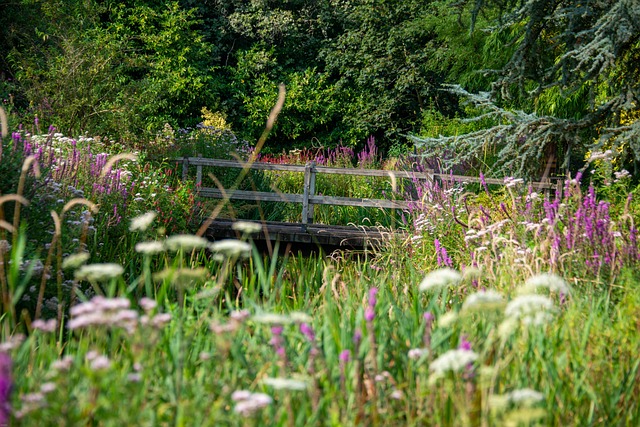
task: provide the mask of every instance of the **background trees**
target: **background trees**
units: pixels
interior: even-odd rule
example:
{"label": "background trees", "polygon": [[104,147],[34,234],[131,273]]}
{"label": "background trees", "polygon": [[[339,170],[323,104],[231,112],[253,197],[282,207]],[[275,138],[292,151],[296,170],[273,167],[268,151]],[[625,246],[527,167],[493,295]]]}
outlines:
{"label": "background trees", "polygon": [[640,154],[638,139],[639,8],[633,0],[616,0],[573,2],[560,0],[482,1],[315,0],[249,1],[234,0],[138,2],[58,0],[1,1],[1,58],[0,96],[22,116],[37,114],[67,131],[101,133],[126,142],[143,141],[169,123],[174,127],[192,126],[199,121],[202,106],[222,115],[241,138],[256,140],[276,96],[278,83],[286,83],[289,97],[266,149],[274,151],[312,145],[361,144],[372,134],[384,150],[402,151],[416,143],[428,155],[438,155],[446,165],[461,163],[509,174],[540,174],[540,165],[550,158],[559,166],[578,168],[588,151],[607,149],[620,156],[619,167],[633,167]]}

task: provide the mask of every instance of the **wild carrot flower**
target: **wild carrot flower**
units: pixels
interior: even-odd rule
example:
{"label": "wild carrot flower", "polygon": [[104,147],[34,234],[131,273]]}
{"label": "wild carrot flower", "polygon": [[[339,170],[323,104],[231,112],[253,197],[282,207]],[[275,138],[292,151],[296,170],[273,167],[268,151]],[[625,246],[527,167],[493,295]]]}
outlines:
{"label": "wild carrot flower", "polygon": [[423,292],[428,291],[436,291],[449,286],[457,285],[462,278],[460,273],[450,268],[442,268],[433,271],[427,274],[419,285],[419,290]]}
{"label": "wild carrot flower", "polygon": [[153,211],[150,211],[143,214],[132,219],[130,225],[129,229],[131,232],[140,231],[142,232],[147,230],[147,229],[151,224],[157,216],[157,212]]}
{"label": "wild carrot flower", "polygon": [[236,402],[234,409],[235,412],[243,416],[249,416],[270,405],[274,401],[270,396],[263,393],[254,393],[244,390],[237,390],[231,396],[232,400]]}
{"label": "wild carrot flower", "polygon": [[270,377],[262,379],[261,383],[265,385],[273,388],[277,390],[287,390],[300,391],[308,389],[308,384],[306,381],[288,378],[275,378]]}
{"label": "wild carrot flower", "polygon": [[75,269],[79,267],[89,260],[90,256],[89,252],[80,252],[71,255],[65,258],[62,263],[62,269]]}
{"label": "wild carrot flower", "polygon": [[192,235],[182,234],[168,237],[164,243],[166,248],[172,251],[200,249],[206,248],[209,244],[208,240],[204,238],[198,236]]}
{"label": "wild carrot flower", "polygon": [[457,349],[453,349],[446,352],[432,362],[428,368],[436,375],[442,375],[449,371],[458,372],[466,368],[478,359],[478,355],[474,351],[461,348]]}
{"label": "wild carrot flower", "polygon": [[100,281],[105,281],[119,276],[125,271],[121,265],[113,263],[104,263],[102,264],[95,264],[83,265],[74,273],[77,280]]}
{"label": "wild carrot flower", "polygon": [[249,243],[234,239],[225,239],[223,240],[217,241],[211,244],[209,247],[213,252],[221,254],[230,258],[243,257],[248,257],[251,251],[251,246]]}
{"label": "wild carrot flower", "polygon": [[498,292],[494,290],[487,290],[474,293],[467,296],[462,306],[462,311],[471,311],[488,309],[492,309],[500,306],[504,300],[502,295]]}
{"label": "wild carrot flower", "polygon": [[554,306],[553,302],[549,297],[541,295],[523,295],[515,298],[506,305],[505,312],[505,317],[521,321],[525,324],[539,325],[548,322],[552,317],[552,313],[554,310]]}
{"label": "wild carrot flower", "polygon": [[518,294],[525,294],[532,293],[541,288],[546,288],[553,292],[563,295],[567,295],[571,293],[571,289],[564,279],[553,273],[543,273],[534,276],[526,280],[523,286],[518,289]]}
{"label": "wild carrot flower", "polygon": [[252,319],[254,322],[267,324],[280,325],[288,324],[293,323],[292,319],[288,316],[272,313],[261,313],[253,316]]}
{"label": "wild carrot flower", "polygon": [[232,224],[232,230],[241,232],[245,234],[252,234],[260,232],[262,229],[262,225],[257,223],[246,221],[237,221]]}
{"label": "wild carrot flower", "polygon": [[489,398],[489,406],[494,410],[504,410],[509,406],[530,407],[544,400],[544,395],[538,391],[528,388],[518,389],[502,395],[491,395]]}
{"label": "wild carrot flower", "polygon": [[135,245],[136,252],[141,253],[147,255],[152,255],[163,252],[165,248],[162,242],[156,241],[147,241],[145,242],[140,242]]}

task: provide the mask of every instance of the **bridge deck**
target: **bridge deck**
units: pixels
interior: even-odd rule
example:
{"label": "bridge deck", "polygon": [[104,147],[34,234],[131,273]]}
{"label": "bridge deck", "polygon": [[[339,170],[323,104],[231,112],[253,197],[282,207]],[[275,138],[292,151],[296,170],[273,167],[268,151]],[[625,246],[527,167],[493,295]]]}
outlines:
{"label": "bridge deck", "polygon": [[[314,224],[307,224],[264,221],[249,221],[262,225],[262,231],[251,236],[255,240],[264,240],[279,241],[283,243],[290,243],[344,248],[353,249],[378,246],[380,243],[402,233],[371,227],[341,226]],[[216,219],[210,226],[205,234],[207,238],[213,240],[225,238],[237,238],[240,234],[232,229],[233,219]]]}

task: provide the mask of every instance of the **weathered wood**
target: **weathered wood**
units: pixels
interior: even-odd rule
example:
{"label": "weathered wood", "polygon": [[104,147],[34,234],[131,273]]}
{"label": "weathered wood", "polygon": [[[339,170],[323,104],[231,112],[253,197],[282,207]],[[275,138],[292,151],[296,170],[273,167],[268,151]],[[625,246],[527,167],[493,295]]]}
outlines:
{"label": "weathered wood", "polygon": [[[304,165],[294,165],[276,164],[256,162],[250,164],[233,160],[210,159],[195,157],[176,159],[182,161],[187,160],[190,165],[196,165],[218,167],[241,168],[246,168],[254,170],[264,170],[290,172],[298,172],[302,173],[306,170]],[[396,178],[431,179],[433,175],[432,171],[422,172],[400,171],[381,170],[357,168],[337,168],[321,166],[314,166],[316,173],[380,177],[388,177],[393,174]]]}
{"label": "weathered wood", "polygon": [[[303,225],[295,223],[286,223],[266,221],[250,221],[261,225],[261,231],[251,236],[253,240],[266,240],[325,246],[338,247],[347,249],[375,247],[392,238],[404,238],[406,234],[399,232],[392,232],[379,228],[347,226],[334,226],[314,224]],[[215,219],[204,236],[212,239],[231,238],[236,238],[240,237],[238,233],[232,229],[233,219]]]}
{"label": "weathered wood", "polygon": [[[207,187],[198,190],[198,195],[202,197],[219,198],[228,198],[234,200],[265,201],[268,202],[281,202],[304,203],[304,194],[277,193],[234,190],[227,191],[223,194],[221,190]],[[398,201],[378,199],[355,198],[332,196],[308,196],[309,204],[363,207],[364,208],[406,208],[417,202]]]}
{"label": "weathered wood", "polygon": [[303,183],[303,190],[302,213],[302,224],[306,224],[309,222],[310,198],[313,194],[311,191],[311,183],[312,175],[315,175],[314,168],[316,162],[308,162],[305,166],[304,178]]}
{"label": "weathered wood", "polygon": [[[197,186],[201,186],[202,184],[202,165],[196,165],[196,184]],[[198,158],[200,158],[203,156],[200,154],[198,154]]]}
{"label": "weathered wood", "polygon": [[198,195],[202,197],[219,198],[223,198],[227,197],[230,199],[239,200],[260,201],[283,202],[302,203],[304,195],[298,194],[264,192],[259,192],[239,190],[228,190],[223,193],[221,190],[215,188],[205,187],[198,190]]}

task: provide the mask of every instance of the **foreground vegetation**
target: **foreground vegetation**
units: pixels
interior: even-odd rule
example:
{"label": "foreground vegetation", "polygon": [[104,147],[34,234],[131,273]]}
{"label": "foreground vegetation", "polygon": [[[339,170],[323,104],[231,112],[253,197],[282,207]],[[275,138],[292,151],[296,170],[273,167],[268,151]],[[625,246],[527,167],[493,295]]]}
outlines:
{"label": "foreground vegetation", "polygon": [[621,171],[614,175],[607,155],[594,156],[592,176],[567,178],[562,193],[542,194],[511,178],[503,188],[480,186],[475,192],[464,187],[414,183],[407,190],[420,198],[402,217],[407,239],[393,239],[373,251],[304,258],[293,254],[261,254],[251,244],[251,224],[238,223],[239,240],[212,243],[192,234],[193,183],[177,181],[171,165],[140,161],[147,154],[111,156],[95,138],[71,139],[52,131],[41,137],[19,131],[5,141],[2,164],[5,189],[1,198],[0,273],[2,300],[0,363],[0,424],[23,425],[552,425],[635,425],[639,416],[639,313],[638,190]]}

